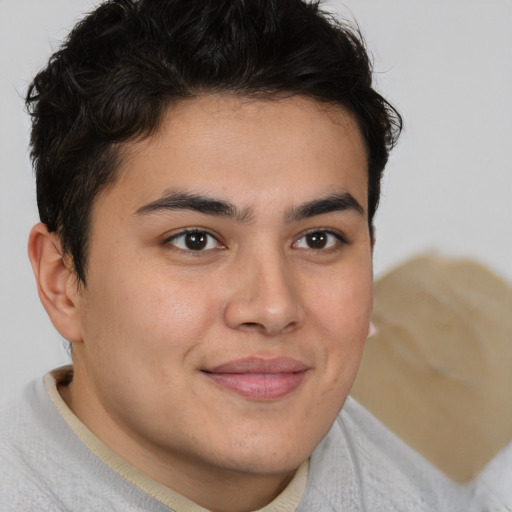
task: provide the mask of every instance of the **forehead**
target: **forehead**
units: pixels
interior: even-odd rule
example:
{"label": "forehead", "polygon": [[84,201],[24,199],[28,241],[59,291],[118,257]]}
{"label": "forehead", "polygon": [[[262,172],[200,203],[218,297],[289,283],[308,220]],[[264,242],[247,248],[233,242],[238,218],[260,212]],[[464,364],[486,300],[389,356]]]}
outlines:
{"label": "forehead", "polygon": [[139,147],[166,144],[171,136],[178,141],[181,138],[195,139],[199,142],[203,140],[212,142],[217,141],[232,145],[234,150],[237,142],[247,142],[244,137],[252,138],[255,144],[263,144],[267,147],[281,146],[282,151],[286,150],[285,142],[292,144],[297,140],[302,142],[306,140],[317,146],[321,146],[320,137],[327,143],[331,142],[333,137],[339,142],[340,137],[355,144],[365,146],[357,121],[353,115],[341,106],[301,96],[260,98],[226,94],[211,94],[180,101],[168,108],[159,129],[155,135],[143,141]]}
{"label": "forehead", "polygon": [[257,99],[224,94],[203,96],[179,102],[168,109],[156,133],[146,139],[126,144],[122,151],[122,161],[114,188],[123,188],[126,196],[139,196],[137,200],[149,202],[166,189],[191,190],[205,194],[213,192],[216,197],[225,197],[236,203],[250,202],[255,196],[278,197],[279,202],[288,199],[291,207],[294,201],[308,201],[308,193],[325,195],[334,189],[352,187],[350,191],[362,204],[366,205],[367,193],[367,164],[365,146],[357,123],[352,115],[340,107],[301,97],[270,99]]}

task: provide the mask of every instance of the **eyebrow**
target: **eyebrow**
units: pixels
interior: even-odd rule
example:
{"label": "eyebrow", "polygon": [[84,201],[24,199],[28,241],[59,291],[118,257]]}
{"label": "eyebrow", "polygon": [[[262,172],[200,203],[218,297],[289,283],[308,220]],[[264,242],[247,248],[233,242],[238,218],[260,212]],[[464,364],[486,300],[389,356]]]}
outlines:
{"label": "eyebrow", "polygon": [[293,208],[287,212],[286,219],[287,222],[294,222],[319,215],[340,211],[353,211],[362,216],[365,214],[365,210],[355,198],[349,192],[343,192],[338,194],[334,194],[324,198],[316,199]]}
{"label": "eyebrow", "polygon": [[241,222],[245,222],[250,220],[251,216],[248,210],[241,210],[231,203],[226,201],[196,194],[184,192],[170,192],[164,196],[139,208],[135,213],[139,215],[145,215],[161,211],[184,210],[189,210],[208,215],[233,218]]}
{"label": "eyebrow", "polygon": [[[141,207],[136,211],[136,215],[145,215],[163,211],[184,210],[195,211],[207,215],[232,218],[240,222],[247,222],[254,218],[249,208],[240,209],[230,202],[192,193],[178,191],[168,193],[164,196]],[[288,224],[319,215],[340,211],[353,211],[363,216],[366,211],[348,191],[310,201],[292,208],[286,212],[285,219]]]}

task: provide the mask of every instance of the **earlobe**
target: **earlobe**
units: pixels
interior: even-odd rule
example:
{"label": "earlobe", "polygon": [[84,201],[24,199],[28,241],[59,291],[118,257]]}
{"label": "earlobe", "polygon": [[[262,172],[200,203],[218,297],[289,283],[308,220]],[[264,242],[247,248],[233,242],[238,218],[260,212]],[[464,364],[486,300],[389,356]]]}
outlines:
{"label": "earlobe", "polygon": [[57,234],[48,232],[46,225],[39,223],[32,228],[29,236],[28,253],[35,277],[40,299],[54,326],[64,338],[72,342],[82,341],[79,322],[79,294],[77,281],[71,266],[67,264],[66,259],[63,253]]}

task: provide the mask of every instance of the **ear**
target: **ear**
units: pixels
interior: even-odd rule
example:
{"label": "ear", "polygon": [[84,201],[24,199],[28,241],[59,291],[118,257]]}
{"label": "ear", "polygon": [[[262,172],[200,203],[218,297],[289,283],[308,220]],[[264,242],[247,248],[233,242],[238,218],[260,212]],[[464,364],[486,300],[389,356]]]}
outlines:
{"label": "ear", "polygon": [[82,340],[79,314],[80,296],[78,283],[71,264],[68,264],[57,235],[48,231],[46,225],[39,223],[32,228],[29,236],[28,253],[35,277],[40,299],[54,326],[63,337],[72,342],[78,342]]}

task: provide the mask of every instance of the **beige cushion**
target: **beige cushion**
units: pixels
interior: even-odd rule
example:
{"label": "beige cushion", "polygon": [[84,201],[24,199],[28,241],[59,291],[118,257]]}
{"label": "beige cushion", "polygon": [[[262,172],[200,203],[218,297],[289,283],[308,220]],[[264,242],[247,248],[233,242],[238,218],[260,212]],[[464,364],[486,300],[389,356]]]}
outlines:
{"label": "beige cushion", "polygon": [[487,462],[512,439],[512,287],[490,271],[477,263],[463,260],[451,260],[431,254],[416,258],[402,265],[377,281],[375,291],[375,304],[373,320],[378,330],[377,335],[368,341],[360,371],[351,394],[405,441],[456,481],[465,482],[476,476]]}

